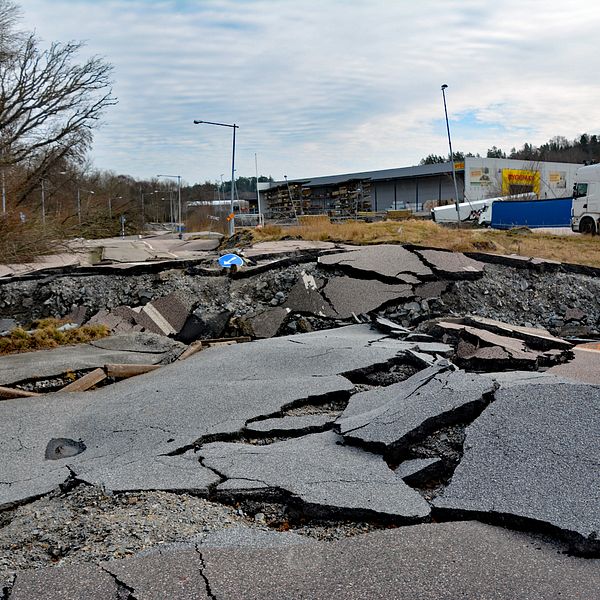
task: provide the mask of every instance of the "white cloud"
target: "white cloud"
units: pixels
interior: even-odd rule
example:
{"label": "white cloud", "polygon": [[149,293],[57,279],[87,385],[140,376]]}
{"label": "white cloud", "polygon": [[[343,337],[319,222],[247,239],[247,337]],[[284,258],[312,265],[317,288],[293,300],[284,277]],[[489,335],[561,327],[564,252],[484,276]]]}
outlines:
{"label": "white cloud", "polygon": [[[547,1],[424,0],[419,3],[387,0],[180,0],[176,1],[110,0],[22,0],[26,24],[46,40],[86,39],[88,52],[103,55],[115,65],[115,93],[121,102],[106,113],[105,126],[97,132],[93,155],[97,166],[145,178],[160,172],[181,173],[187,181],[214,180],[229,169],[231,141],[229,130],[191,124],[194,118],[239,123],[237,161],[239,174],[251,175],[254,171],[254,153],[258,152],[260,171],[275,176],[299,177],[415,164],[423,155],[447,152],[440,85],[447,82],[454,146],[465,151],[483,152],[494,144],[507,150],[526,141],[539,145],[555,134],[571,138],[582,132],[600,130],[600,85],[596,80],[600,59],[594,41],[600,26],[600,7],[585,0]],[[461,127],[463,115],[472,115],[483,127]]]}

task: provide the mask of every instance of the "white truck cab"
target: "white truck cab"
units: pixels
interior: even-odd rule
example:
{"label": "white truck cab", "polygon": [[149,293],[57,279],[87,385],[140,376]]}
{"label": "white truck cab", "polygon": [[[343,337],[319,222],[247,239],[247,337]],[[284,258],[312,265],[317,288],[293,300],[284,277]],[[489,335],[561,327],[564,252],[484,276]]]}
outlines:
{"label": "white truck cab", "polygon": [[571,218],[571,226],[573,231],[595,235],[600,231],[600,163],[579,168],[576,173],[573,191],[573,198]]}

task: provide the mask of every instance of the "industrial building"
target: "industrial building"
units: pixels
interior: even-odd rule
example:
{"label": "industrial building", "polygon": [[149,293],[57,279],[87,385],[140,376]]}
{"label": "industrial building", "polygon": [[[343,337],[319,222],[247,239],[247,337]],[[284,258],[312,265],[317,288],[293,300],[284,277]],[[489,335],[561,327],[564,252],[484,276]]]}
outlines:
{"label": "industrial building", "polygon": [[[269,218],[281,218],[303,214],[328,214],[335,217],[350,216],[359,212],[380,212],[397,209],[409,208],[415,212],[428,211],[432,208],[454,202],[455,192],[452,176],[452,162],[302,179],[278,181],[259,185],[263,202],[263,211]],[[455,163],[459,201],[480,199],[531,192],[541,199],[570,196],[576,171],[581,165],[570,163],[527,161],[512,159],[466,157],[464,161]]]}

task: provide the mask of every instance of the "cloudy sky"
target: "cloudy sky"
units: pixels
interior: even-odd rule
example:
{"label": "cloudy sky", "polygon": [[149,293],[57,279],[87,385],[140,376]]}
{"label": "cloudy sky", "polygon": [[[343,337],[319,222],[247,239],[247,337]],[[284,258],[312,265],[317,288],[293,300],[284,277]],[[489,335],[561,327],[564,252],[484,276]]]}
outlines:
{"label": "cloudy sky", "polygon": [[445,82],[454,150],[485,153],[493,144],[508,150],[525,142],[539,144],[558,134],[571,139],[584,132],[600,133],[600,4],[587,0],[364,0],[20,0],[25,28],[35,29],[44,42],[86,40],[86,54],[101,54],[114,65],[114,92],[120,103],[106,112],[104,125],[96,134],[92,156],[95,166],[143,179],[161,173],[182,175],[188,183],[218,179],[230,172],[231,129],[191,124],[196,119],[239,124],[236,159],[238,175],[254,176],[256,153],[260,174],[292,178],[413,165],[429,153],[448,153],[440,86]]}

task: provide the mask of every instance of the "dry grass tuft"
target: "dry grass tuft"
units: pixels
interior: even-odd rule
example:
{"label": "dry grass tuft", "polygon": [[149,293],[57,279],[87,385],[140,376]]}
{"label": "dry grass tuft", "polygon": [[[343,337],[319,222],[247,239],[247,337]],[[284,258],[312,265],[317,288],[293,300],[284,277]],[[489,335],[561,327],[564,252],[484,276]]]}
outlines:
{"label": "dry grass tuft", "polygon": [[57,330],[65,322],[54,319],[44,319],[34,323],[31,331],[27,331],[22,328],[16,328],[8,335],[0,338],[0,355],[27,352],[57,347],[64,345],[69,345],[90,342],[108,336],[110,331],[103,325],[88,325],[65,331]]}
{"label": "dry grass tuft", "polygon": [[522,228],[507,231],[444,227],[432,221],[413,220],[370,223],[351,221],[330,224],[326,218],[302,223],[297,226],[288,227],[268,225],[264,228],[251,230],[254,242],[263,241],[273,241],[286,238],[347,243],[360,245],[386,243],[396,243],[411,244],[462,252],[487,252],[507,255],[512,254],[586,265],[600,267],[600,238],[580,235],[564,236],[541,233]]}

